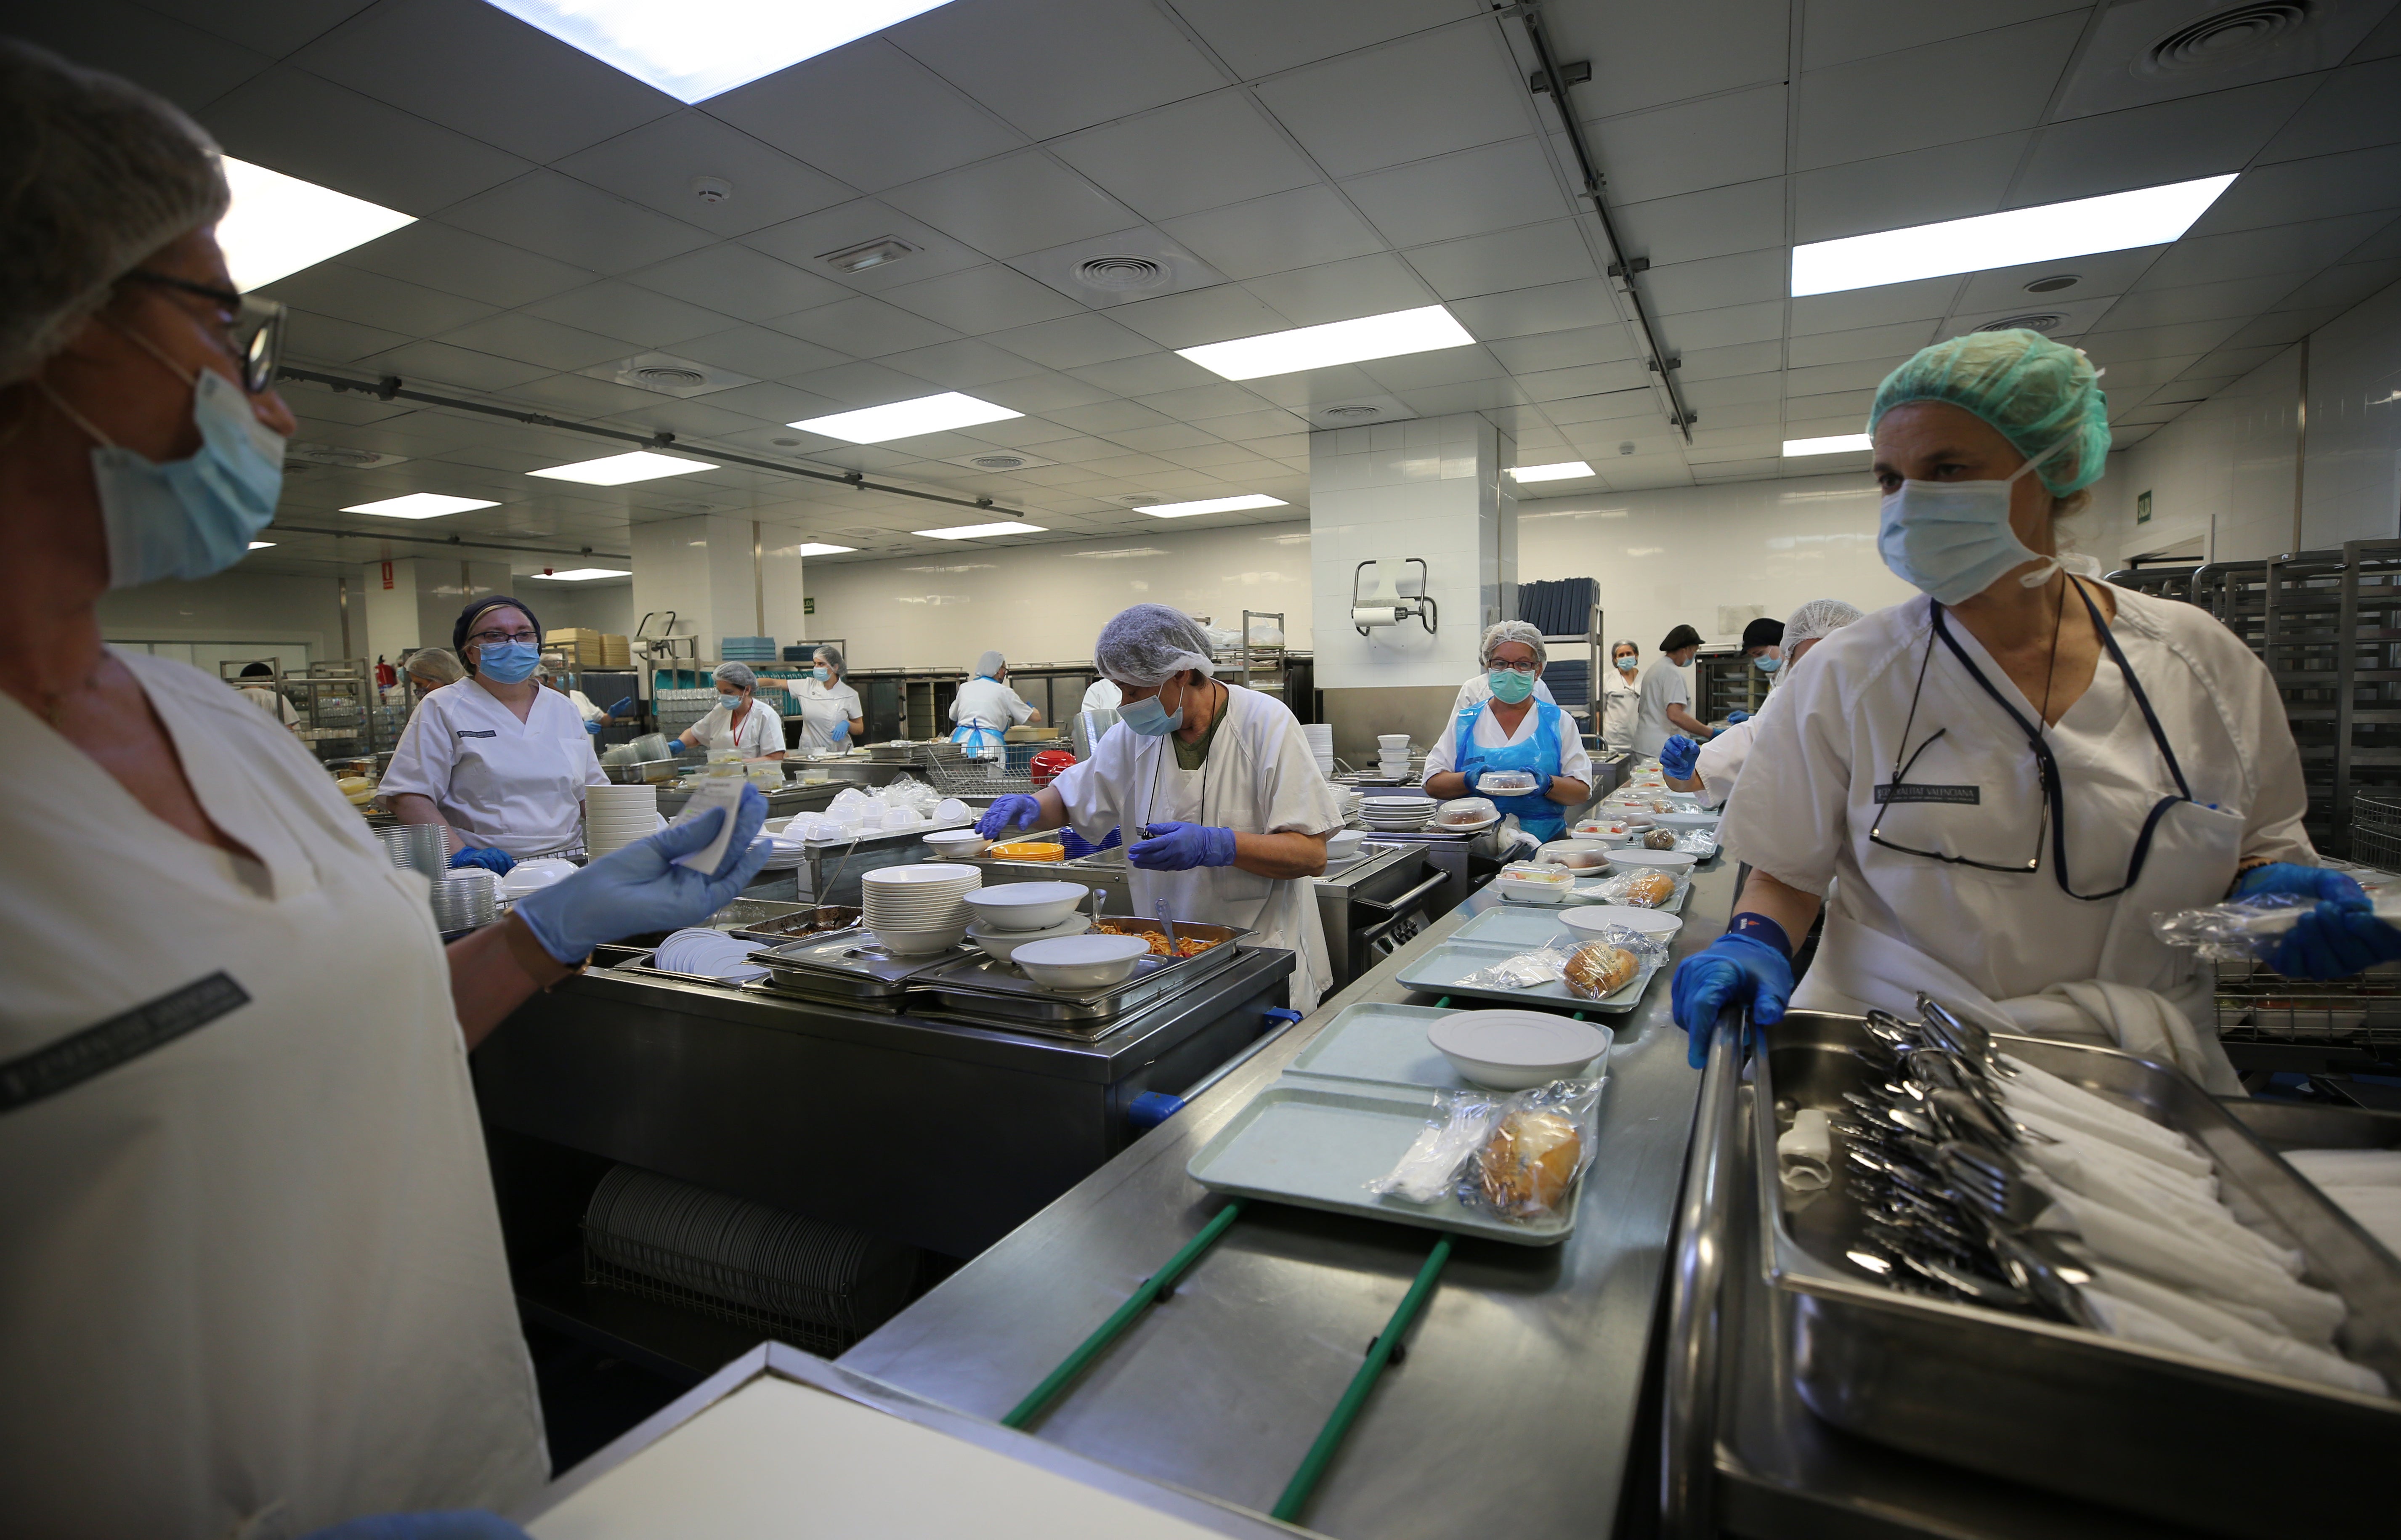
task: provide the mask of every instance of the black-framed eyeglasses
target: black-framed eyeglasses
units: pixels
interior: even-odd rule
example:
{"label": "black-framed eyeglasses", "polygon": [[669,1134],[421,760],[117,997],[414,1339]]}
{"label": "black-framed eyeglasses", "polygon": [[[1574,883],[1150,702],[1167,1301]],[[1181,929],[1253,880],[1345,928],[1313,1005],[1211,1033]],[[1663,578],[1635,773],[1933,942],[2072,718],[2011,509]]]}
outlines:
{"label": "black-framed eyeglasses", "polygon": [[[1874,789],[1880,812],[1868,835],[1870,843],[1896,852],[1974,869],[2000,873],[2032,873],[2039,869],[2041,851],[2050,820],[2051,793],[2057,770],[2046,746],[2038,737],[2031,743],[2037,766],[2041,810],[2030,857],[2016,862],[1991,861],[1909,846],[1883,836],[1884,811],[1896,804],[1940,803],[1958,800],[1942,794],[1953,789],[1908,782],[1907,776],[1928,748],[1947,735],[1947,727],[1932,733],[1904,763],[1897,763],[1890,781]],[[1902,742],[1906,745],[1907,722]]]}
{"label": "black-framed eyeglasses", "polygon": [[222,344],[241,367],[241,383],[248,393],[260,394],[272,384],[282,348],[287,308],[278,302],[257,298],[239,292],[138,268],[127,274],[129,278],[208,300],[217,311]]}
{"label": "black-framed eyeglasses", "polygon": [[536,642],[540,639],[538,632],[529,627],[508,631],[487,630],[472,633],[467,639],[471,642],[482,644],[500,644],[513,642]]}

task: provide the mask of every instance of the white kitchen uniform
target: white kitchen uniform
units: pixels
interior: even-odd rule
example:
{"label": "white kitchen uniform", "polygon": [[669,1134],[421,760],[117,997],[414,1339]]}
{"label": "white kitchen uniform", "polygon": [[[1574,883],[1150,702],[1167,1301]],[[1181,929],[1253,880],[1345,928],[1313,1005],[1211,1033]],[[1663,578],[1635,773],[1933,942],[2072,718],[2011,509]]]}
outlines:
{"label": "white kitchen uniform", "polygon": [[0,1025],[0,1480],[12,1535],[276,1540],[370,1512],[520,1505],[547,1478],[540,1408],[512,1292],[465,1052],[421,876],[393,869],[324,772],[285,731],[204,673],[161,658],[118,653],[147,693],[203,811],[258,859],[237,859],[170,828],[34,715],[0,695],[0,755],[11,785],[0,799],[0,973],[8,983]]}
{"label": "white kitchen uniform", "polygon": [[252,704],[269,715],[275,717],[287,728],[298,726],[299,720],[296,710],[286,696],[272,688],[254,685],[240,687],[240,694]]}
{"label": "white kitchen uniform", "polygon": [[788,751],[780,716],[775,710],[755,697],[737,726],[729,707],[721,703],[700,720],[690,731],[697,746],[704,750],[738,748],[747,760]]}
{"label": "white kitchen uniform", "polygon": [[1612,750],[1630,751],[1634,741],[1640,699],[1640,685],[1612,666],[1604,669],[1605,677],[1602,687],[1602,718],[1600,731],[1605,746]]}
{"label": "white kitchen uniform", "polygon": [[836,729],[853,721],[864,721],[863,702],[856,690],[841,680],[823,683],[810,677],[787,687],[802,710],[801,750],[817,752],[843,746],[856,747],[847,735],[837,743]]}
{"label": "white kitchen uniform", "polygon": [[997,753],[1007,727],[1029,722],[1036,710],[1007,684],[981,675],[963,683],[957,691],[949,715],[957,727],[951,740],[967,744],[970,753],[987,757]]}
{"label": "white kitchen uniform", "polygon": [[[1231,828],[1239,832],[1328,834],[1343,826],[1343,815],[1296,719],[1282,702],[1228,683],[1226,719],[1216,728],[1201,769],[1181,770],[1169,736],[1146,736],[1120,723],[1111,728],[1090,757],[1066,769],[1053,781],[1077,833],[1096,845],[1121,827],[1127,846],[1138,843],[1140,825],[1177,820]],[[1290,985],[1292,1008],[1307,1013],[1333,983],[1313,884],[1309,879],[1271,880],[1229,866],[1179,872],[1128,871],[1129,887],[1137,914],[1149,915],[1163,897],[1172,917],[1252,928],[1257,944],[1293,950],[1297,960]]]}
{"label": "white kitchen uniform", "polygon": [[377,791],[386,806],[399,794],[415,793],[430,798],[446,821],[477,844],[494,846],[519,859],[570,846],[577,838],[583,787],[607,783],[581,719],[569,700],[553,689],[539,689],[524,722],[471,676],[427,694],[407,723]]}
{"label": "white kitchen uniform", "polygon": [[564,692],[570,704],[574,707],[581,721],[588,723],[597,722],[607,713],[580,690],[572,689]]}
{"label": "white kitchen uniform", "polygon": [[1105,710],[1116,711],[1122,706],[1122,691],[1115,682],[1103,677],[1087,687],[1079,705],[1080,711]]}
{"label": "white kitchen uniform", "polygon": [[1641,758],[1656,759],[1668,737],[1681,731],[1666,716],[1668,706],[1680,706],[1691,712],[1691,685],[1684,670],[1664,656],[1651,664],[1641,674],[1632,751]]}
{"label": "white kitchen uniform", "polygon": [[1700,745],[1694,771],[1700,784],[1694,797],[1704,808],[1723,807],[1749,759],[1755,734],[1767,707],[1763,703],[1761,712],[1721,732]]}
{"label": "white kitchen uniform", "polygon": [[[1478,708],[1473,730],[1474,742],[1484,749],[1502,749],[1526,742],[1537,729],[1540,712],[1530,706],[1514,731],[1504,731],[1493,711]],[[1560,766],[1557,774],[1590,784],[1592,776],[1590,756],[1575,721],[1561,710],[1555,734]],[[1457,744],[1455,716],[1451,726],[1436,735],[1430,742],[1425,756],[1425,774],[1429,777],[1455,769]]]}
{"label": "white kitchen uniform", "polygon": [[[2221,900],[2243,860],[2315,862],[2302,826],[2307,792],[2283,706],[2266,668],[2227,627],[2193,605],[2111,589],[2118,612],[2110,631],[2124,665],[2104,653],[2088,691],[2043,735],[2059,767],[2068,873],[2078,893],[2103,895],[2125,883],[2131,856],[2148,828],[2147,860],[2135,887],[2113,897],[2072,898],[2058,886],[2058,854],[2026,730],[2039,715],[1963,625],[1943,621],[1956,652],[1933,636],[1934,606],[1923,597],[1871,615],[1822,640],[1752,736],[1776,773],[1745,780],[1722,829],[1733,855],[1796,888],[1831,897],[1818,956],[1791,1000],[1795,1009],[1911,1011],[1919,989],[1997,1028],[2108,1043],[2168,1055],[2220,1092],[2235,1089],[2212,1024],[2210,970],[2151,934],[2153,916]],[[2011,867],[2039,853],[2039,869],[1992,872],[1871,844],[1876,828],[1887,843]]]}

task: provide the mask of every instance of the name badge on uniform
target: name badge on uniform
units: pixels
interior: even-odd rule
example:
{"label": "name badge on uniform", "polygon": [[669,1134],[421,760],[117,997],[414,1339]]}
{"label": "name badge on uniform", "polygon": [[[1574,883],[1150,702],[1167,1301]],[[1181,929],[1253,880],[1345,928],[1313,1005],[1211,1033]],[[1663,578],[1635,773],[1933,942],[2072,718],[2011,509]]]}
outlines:
{"label": "name badge on uniform", "polygon": [[1897,786],[1887,783],[1878,785],[1873,789],[1874,801],[1879,804],[1921,803],[1979,805],[1981,788],[1976,785],[1947,785],[1914,783],[1903,783]]}
{"label": "name badge on uniform", "polygon": [[247,1004],[252,997],[226,972],[220,971],[0,1065],[0,1113],[9,1113],[75,1086],[172,1042]]}
{"label": "name badge on uniform", "polygon": [[496,730],[457,730],[456,736],[462,739],[469,738],[492,738],[496,736]]}

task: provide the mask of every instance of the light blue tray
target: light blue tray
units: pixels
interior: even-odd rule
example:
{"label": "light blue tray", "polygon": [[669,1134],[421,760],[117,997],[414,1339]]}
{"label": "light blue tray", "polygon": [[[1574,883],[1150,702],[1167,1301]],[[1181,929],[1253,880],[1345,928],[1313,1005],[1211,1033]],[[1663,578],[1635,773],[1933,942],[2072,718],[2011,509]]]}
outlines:
{"label": "light blue tray", "polygon": [[[1430,1024],[1459,1013],[1459,1009],[1365,1003],[1347,1008],[1326,1024],[1284,1071],[1284,1084],[1298,1079],[1385,1083],[1446,1090],[1474,1089],[1489,1092],[1461,1078],[1448,1059],[1426,1039]],[[1587,1076],[1606,1070],[1606,1048],[1597,1067],[1586,1070]],[[1613,1031],[1595,1022],[1608,1041],[1613,1045]]]}
{"label": "light blue tray", "polygon": [[[1556,902],[1520,898],[1500,892],[1497,884],[1493,888],[1494,895],[1511,906],[1537,911],[1560,909],[1576,903],[1607,902],[1597,891],[1610,878],[1606,876],[1579,880],[1574,884],[1571,895]],[[1677,892],[1667,902],[1655,906],[1660,913],[1681,913],[1689,895],[1691,883],[1688,879],[1679,885]]]}
{"label": "light blue tray", "polygon": [[1597,1014],[1623,1014],[1633,1011],[1658,968],[1655,960],[1645,956],[1635,981],[1599,1001],[1581,998],[1557,981],[1528,989],[1461,985],[1457,981],[1540,945],[1540,940],[1523,945],[1478,941],[1460,941],[1456,933],[1406,966],[1397,975],[1398,982],[1410,989],[1432,994],[1486,999],[1507,1005],[1557,1008]]}

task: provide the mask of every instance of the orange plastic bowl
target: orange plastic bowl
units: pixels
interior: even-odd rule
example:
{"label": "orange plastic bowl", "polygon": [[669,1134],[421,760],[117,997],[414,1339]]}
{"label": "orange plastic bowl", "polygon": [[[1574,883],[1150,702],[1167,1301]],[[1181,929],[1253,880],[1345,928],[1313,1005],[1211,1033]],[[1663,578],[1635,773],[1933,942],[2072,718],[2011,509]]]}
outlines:
{"label": "orange plastic bowl", "polygon": [[1058,862],[1064,859],[1064,845],[1054,843],[1013,843],[995,846],[986,853],[992,858],[1008,860]]}

